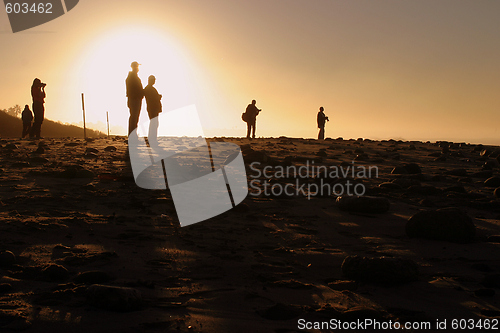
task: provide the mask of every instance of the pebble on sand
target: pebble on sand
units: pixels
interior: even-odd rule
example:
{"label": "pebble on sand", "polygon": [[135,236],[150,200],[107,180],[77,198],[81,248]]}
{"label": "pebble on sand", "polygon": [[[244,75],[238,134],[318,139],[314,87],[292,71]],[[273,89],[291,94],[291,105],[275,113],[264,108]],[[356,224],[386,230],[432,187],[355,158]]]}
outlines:
{"label": "pebble on sand", "polygon": [[16,263],[16,256],[10,251],[4,250],[6,251],[0,251],[0,267],[10,266]]}
{"label": "pebble on sand", "polygon": [[59,280],[63,280],[67,279],[68,275],[68,270],[63,266],[56,264],[50,264],[50,265],[46,267],[42,270],[42,275],[43,273],[44,277],[50,280],[58,281]]}

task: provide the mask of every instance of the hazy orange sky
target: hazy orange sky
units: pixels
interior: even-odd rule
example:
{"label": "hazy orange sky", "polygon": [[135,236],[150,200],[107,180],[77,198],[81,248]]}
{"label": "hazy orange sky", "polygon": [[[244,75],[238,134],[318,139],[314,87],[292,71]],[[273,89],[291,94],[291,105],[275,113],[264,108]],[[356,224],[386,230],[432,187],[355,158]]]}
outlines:
{"label": "hazy orange sky", "polygon": [[[255,0],[251,1],[201,0],[170,1],[166,0],[82,0],[72,11],[50,22],[23,32],[12,33],[5,10],[0,11],[1,78],[0,85],[0,109],[31,103],[30,87],[35,76],[47,83],[46,118],[66,122],[82,121],[81,92],[85,93],[88,123],[105,123],[108,110],[113,134],[125,135],[128,117],[125,94],[125,80],[133,60],[142,63],[139,75],[146,86],[149,74],[157,75],[157,90],[163,95],[163,108],[170,109],[196,104],[207,136],[244,136],[247,129],[240,116],[247,104],[256,98],[258,107],[264,109],[257,119],[257,136],[317,137],[316,114],[321,105],[331,120],[326,127],[326,137],[422,140],[444,140],[500,144],[500,1],[421,0],[411,1]],[[143,105],[143,120],[148,118]]]}

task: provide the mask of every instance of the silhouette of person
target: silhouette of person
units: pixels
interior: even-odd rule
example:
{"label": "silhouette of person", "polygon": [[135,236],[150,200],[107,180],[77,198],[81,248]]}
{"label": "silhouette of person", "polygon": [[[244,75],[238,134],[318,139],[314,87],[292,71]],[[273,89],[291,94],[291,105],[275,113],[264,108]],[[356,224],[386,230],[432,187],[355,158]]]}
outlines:
{"label": "silhouette of person", "polygon": [[141,109],[142,105],[142,100],[144,96],[142,82],[138,76],[139,68],[139,63],[135,61],[131,63],[132,72],[130,71],[126,80],[126,92],[128,99],[127,105],[128,105],[130,112],[128,133],[129,135],[137,128]]}
{"label": "silhouette of person", "polygon": [[33,101],[32,107],[34,115],[34,121],[30,133],[30,138],[40,139],[41,131],[41,126],[43,122],[45,109],[44,108],[44,101],[46,94],[44,89],[46,84],[41,82],[41,79],[35,78],[32,85],[31,89],[31,93]]}
{"label": "silhouette of person", "polygon": [[157,89],[154,86],[156,79],[154,75],[150,75],[148,79],[148,85],[144,89],[144,95],[146,100],[147,106],[147,110],[150,121],[148,139],[150,145],[158,145],[157,138],[157,132],[159,123],[158,116],[162,111],[162,106],[161,101],[162,95],[158,93]]}
{"label": "silhouette of person", "polygon": [[252,133],[252,138],[255,138],[256,124],[256,118],[258,114],[259,114],[261,110],[256,107],[256,100],[252,100],[252,103],[248,105],[246,109],[247,117],[247,138],[250,138],[251,131]]}
{"label": "silhouette of person", "polygon": [[328,117],[324,114],[324,108],[322,107],[320,107],[317,116],[317,123],[318,127],[320,130],[318,136],[318,140],[324,140],[325,132],[325,125],[326,121],[329,121]]}
{"label": "silhouette of person", "polygon": [[22,133],[22,138],[23,138],[27,135],[28,135],[31,129],[31,124],[33,119],[33,115],[31,110],[30,110],[28,105],[25,105],[25,107],[22,113],[23,128]]}

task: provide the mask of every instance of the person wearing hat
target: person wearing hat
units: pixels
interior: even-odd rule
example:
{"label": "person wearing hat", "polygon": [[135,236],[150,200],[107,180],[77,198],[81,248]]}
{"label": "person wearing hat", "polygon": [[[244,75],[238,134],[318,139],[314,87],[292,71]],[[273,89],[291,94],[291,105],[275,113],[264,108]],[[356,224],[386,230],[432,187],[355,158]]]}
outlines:
{"label": "person wearing hat", "polygon": [[324,114],[324,108],[322,107],[320,107],[317,116],[317,123],[318,127],[320,130],[318,136],[318,140],[324,140],[325,132],[325,127],[326,121],[329,121],[328,117]]}
{"label": "person wearing hat", "polygon": [[30,133],[30,138],[40,139],[41,131],[41,126],[43,122],[44,118],[44,100],[46,96],[44,89],[46,84],[41,82],[41,79],[35,78],[32,85],[31,89],[31,93],[33,101],[32,107],[34,115],[34,121]]}
{"label": "person wearing hat", "polygon": [[147,110],[150,121],[149,129],[148,138],[150,145],[157,145],[158,114],[162,112],[162,106],[161,101],[162,95],[158,93],[157,89],[154,86],[156,79],[154,75],[150,75],[148,79],[148,85],[144,89],[144,95],[146,100],[147,106]]}
{"label": "person wearing hat", "polygon": [[141,80],[138,76],[139,66],[140,64],[135,61],[131,63],[132,72],[130,71],[126,80],[126,93],[128,100],[127,104],[129,108],[130,112],[128,134],[130,135],[137,127],[142,104],[142,100],[144,96],[143,88]]}

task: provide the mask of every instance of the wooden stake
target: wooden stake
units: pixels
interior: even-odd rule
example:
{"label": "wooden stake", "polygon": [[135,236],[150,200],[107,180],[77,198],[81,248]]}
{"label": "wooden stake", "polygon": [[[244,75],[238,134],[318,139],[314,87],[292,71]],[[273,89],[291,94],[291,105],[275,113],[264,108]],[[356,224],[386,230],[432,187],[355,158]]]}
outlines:
{"label": "wooden stake", "polygon": [[83,121],[84,127],[83,125],[84,131],[84,140],[86,137],[86,127],[85,114],[84,97],[84,93],[81,94],[82,98],[82,103],[83,117]]}

